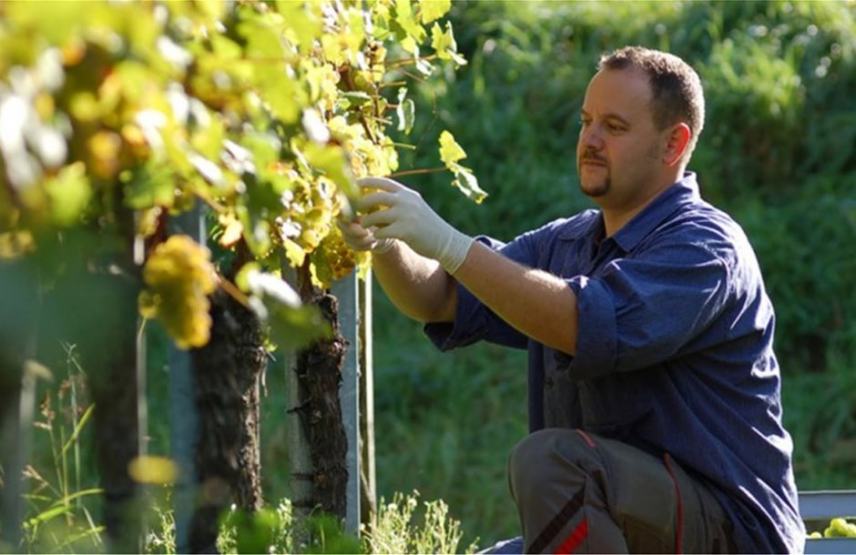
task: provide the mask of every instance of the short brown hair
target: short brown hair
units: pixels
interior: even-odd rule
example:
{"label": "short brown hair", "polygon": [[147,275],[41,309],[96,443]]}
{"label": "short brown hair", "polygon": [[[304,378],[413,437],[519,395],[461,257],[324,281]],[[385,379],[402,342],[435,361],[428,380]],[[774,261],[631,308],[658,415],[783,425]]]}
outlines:
{"label": "short brown hair", "polygon": [[633,68],[641,70],[648,76],[652,92],[652,113],[655,126],[660,130],[683,121],[691,128],[692,136],[684,160],[689,159],[703,128],[705,111],[704,97],[700,79],[695,70],[680,58],[671,54],[638,46],[628,46],[602,56],[598,64],[598,69],[619,70]]}

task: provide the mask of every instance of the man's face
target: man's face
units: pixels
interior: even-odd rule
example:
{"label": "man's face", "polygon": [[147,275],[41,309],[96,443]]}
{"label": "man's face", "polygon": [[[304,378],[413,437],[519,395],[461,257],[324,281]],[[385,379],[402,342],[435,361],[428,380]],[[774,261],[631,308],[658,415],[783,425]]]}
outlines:
{"label": "man's face", "polygon": [[651,110],[651,89],[646,75],[637,69],[615,70],[600,70],[589,83],[581,112],[581,128],[577,148],[577,167],[582,192],[606,208],[622,208],[645,196],[646,189],[655,186],[657,175],[662,167],[662,150],[663,132],[656,130]]}

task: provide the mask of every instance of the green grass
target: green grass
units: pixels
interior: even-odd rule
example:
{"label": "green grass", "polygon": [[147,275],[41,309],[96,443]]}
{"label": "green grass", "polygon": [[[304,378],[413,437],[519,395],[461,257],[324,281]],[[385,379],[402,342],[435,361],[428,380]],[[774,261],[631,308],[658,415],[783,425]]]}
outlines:
{"label": "green grass", "polygon": [[379,491],[389,497],[393,492],[417,489],[428,497],[447,500],[452,515],[462,520],[465,542],[478,541],[483,546],[517,533],[518,517],[507,488],[506,463],[509,451],[527,433],[526,398],[526,353],[487,345],[478,345],[449,353],[438,352],[422,332],[421,326],[396,313],[379,291],[375,298],[375,375],[377,474]]}

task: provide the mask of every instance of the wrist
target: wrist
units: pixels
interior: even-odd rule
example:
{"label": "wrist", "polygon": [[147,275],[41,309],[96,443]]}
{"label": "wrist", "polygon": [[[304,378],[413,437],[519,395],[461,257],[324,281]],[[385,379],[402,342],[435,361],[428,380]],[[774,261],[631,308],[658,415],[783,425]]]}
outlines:
{"label": "wrist", "polygon": [[396,240],[391,238],[384,238],[376,241],[370,250],[372,254],[383,254],[388,252],[395,247]]}
{"label": "wrist", "polygon": [[465,260],[470,249],[475,241],[472,237],[462,233],[449,226],[450,231],[443,247],[438,255],[437,259],[446,272],[452,275],[458,270]]}

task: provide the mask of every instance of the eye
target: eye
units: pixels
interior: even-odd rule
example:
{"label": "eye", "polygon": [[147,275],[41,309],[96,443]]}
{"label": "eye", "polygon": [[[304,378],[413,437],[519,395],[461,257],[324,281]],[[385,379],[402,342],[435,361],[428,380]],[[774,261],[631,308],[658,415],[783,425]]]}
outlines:
{"label": "eye", "polygon": [[624,127],[620,125],[613,122],[607,122],[606,125],[607,130],[611,133],[619,133],[625,131]]}

